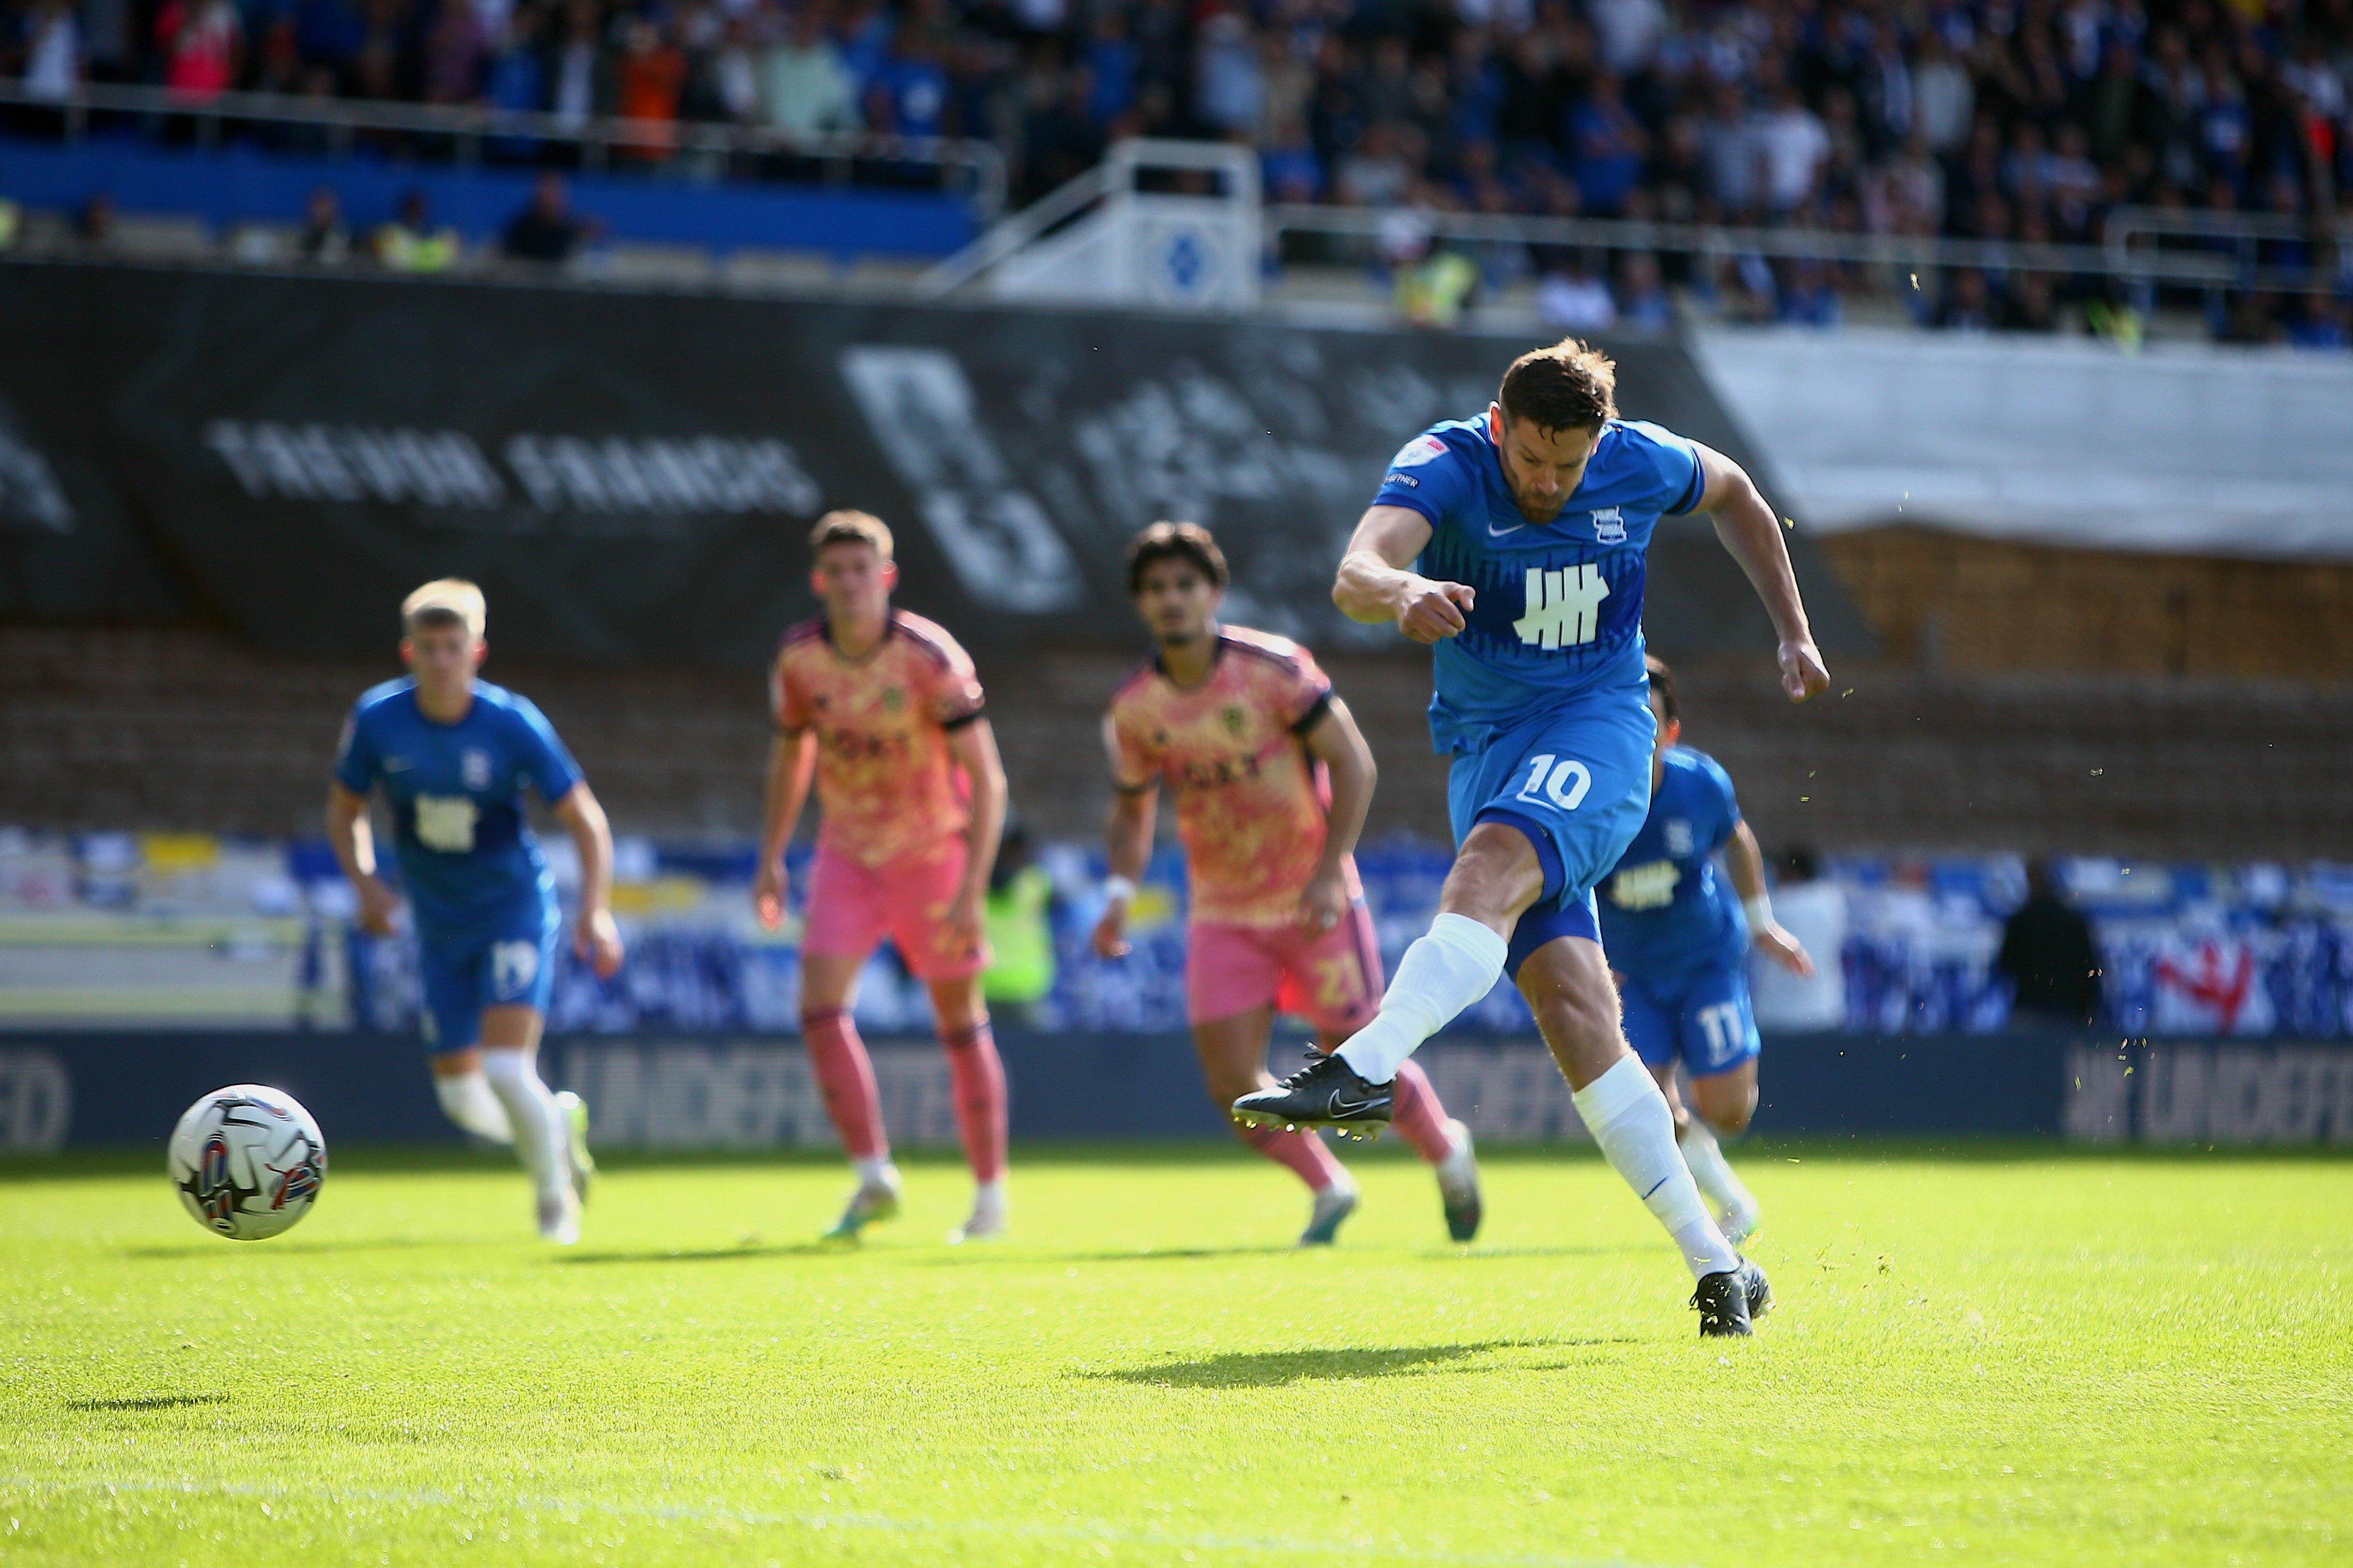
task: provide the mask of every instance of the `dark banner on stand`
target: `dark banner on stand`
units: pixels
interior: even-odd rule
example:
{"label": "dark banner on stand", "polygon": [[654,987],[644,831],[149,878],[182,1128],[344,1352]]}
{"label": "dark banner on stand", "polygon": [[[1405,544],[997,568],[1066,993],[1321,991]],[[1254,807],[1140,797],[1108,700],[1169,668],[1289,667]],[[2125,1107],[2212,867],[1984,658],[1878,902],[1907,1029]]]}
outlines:
{"label": "dark banner on stand", "polygon": [[[504,654],[757,665],[785,623],[808,612],[807,525],[829,507],[870,509],[900,531],[907,606],[938,616],[974,642],[1134,641],[1120,569],[1124,541],[1156,518],[1193,519],[1217,530],[1238,570],[1230,616],[1329,648],[1396,647],[1385,629],[1352,626],[1329,606],[1329,574],[1392,453],[1428,424],[1483,410],[1504,364],[1530,343],[1491,336],[1338,331],[1093,312],[945,308],[378,279],[12,263],[0,268],[0,616],[19,619],[135,621],[204,614],[269,650],[319,655],[380,651],[400,597],[422,579],[454,573],[483,582]],[[1649,574],[1652,640],[1668,653],[1769,649],[1772,636],[1747,584],[1701,520],[1662,526]],[[1617,344],[1622,408],[1745,457],[1742,440],[1683,347],[1653,342]],[[1868,647],[1869,633],[1803,538],[1791,538],[1819,637],[1832,653]]]}

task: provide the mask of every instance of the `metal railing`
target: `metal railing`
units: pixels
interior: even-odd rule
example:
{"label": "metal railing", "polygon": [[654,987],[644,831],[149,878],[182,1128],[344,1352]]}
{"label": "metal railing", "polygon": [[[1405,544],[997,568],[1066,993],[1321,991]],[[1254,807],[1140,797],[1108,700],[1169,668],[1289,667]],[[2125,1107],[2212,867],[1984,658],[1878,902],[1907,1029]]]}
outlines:
{"label": "metal railing", "polygon": [[[2255,280],[2292,270],[2261,266],[2264,246],[2302,243],[2311,248],[2316,264],[2326,264],[2321,251],[2333,246],[2338,266],[2353,259],[2353,214],[2318,221],[2268,213],[2221,212],[2120,205],[2108,215],[2103,231],[2103,246],[2115,273],[2137,277],[2142,262],[2153,252],[2163,255],[2162,242],[2168,238],[2196,241],[2219,261],[2221,246],[2228,246],[2235,278]],[[2305,277],[2305,282],[2327,281],[2315,274]]]}
{"label": "metal railing", "polygon": [[[2130,236],[2160,232],[2145,216],[2158,209],[2118,209],[2117,217],[2132,215],[2130,228],[2121,237],[2112,228],[2104,245],[2073,245],[1826,230],[1802,227],[1742,227],[1617,219],[1530,217],[1418,210],[1413,216],[1434,239],[1581,248],[1677,252],[1705,258],[1758,257],[1883,266],[1920,270],[1958,268],[2116,277],[2129,281],[2202,287],[2302,287],[2313,280],[2308,269],[2255,266],[2253,257],[2131,245]],[[1315,234],[1345,238],[1377,239],[1398,222],[1395,210],[1280,203],[1264,208],[1263,222],[1271,242],[1278,247],[1285,234]],[[2339,225],[2339,234],[2353,243],[2353,233]]]}
{"label": "metal railing", "polygon": [[367,140],[403,140],[447,153],[447,161],[464,167],[491,159],[522,163],[543,147],[574,148],[584,169],[601,170],[622,163],[673,163],[699,173],[739,157],[805,160],[817,165],[822,184],[850,184],[861,165],[932,165],[940,169],[943,189],[963,189],[976,216],[987,222],[1003,210],[1008,187],[1005,160],[996,146],[981,140],[839,132],[796,135],[768,127],[614,117],[569,118],[548,112],[231,91],[201,98],[158,88],[86,84],[65,99],[28,92],[19,81],[0,81],[0,105],[34,112],[18,120],[47,122],[68,141],[82,140],[96,122],[121,119],[185,126],[197,145],[212,145],[251,127],[317,132],[328,153],[343,154]]}

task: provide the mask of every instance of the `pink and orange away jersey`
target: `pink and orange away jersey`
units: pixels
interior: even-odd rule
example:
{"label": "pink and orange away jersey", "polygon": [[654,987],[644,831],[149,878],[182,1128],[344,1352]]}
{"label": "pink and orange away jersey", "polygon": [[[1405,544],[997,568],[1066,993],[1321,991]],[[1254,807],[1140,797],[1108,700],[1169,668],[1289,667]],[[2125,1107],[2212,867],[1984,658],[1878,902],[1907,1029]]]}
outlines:
{"label": "pink and orange away jersey", "polygon": [[970,658],[952,637],[933,622],[904,611],[893,611],[882,642],[862,660],[851,661],[839,652],[822,618],[796,626],[784,637],[771,674],[772,715],[780,731],[814,730],[818,738],[816,792],[822,811],[819,846],[869,867],[943,849],[967,827],[970,784],[950,751],[947,732],[979,717],[985,699]]}
{"label": "pink and orange away jersey", "polygon": [[[1175,792],[1179,837],[1187,851],[1195,921],[1265,927],[1296,919],[1298,899],[1322,855],[1327,834],[1329,780],[1303,739],[1331,701],[1331,683],[1307,651],[1282,637],[1226,626],[1209,677],[1196,689],[1180,689],[1154,660],[1116,691],[1105,722],[1115,782],[1130,789],[1164,780]],[[1359,893],[1353,861],[1345,868],[1349,892]]]}

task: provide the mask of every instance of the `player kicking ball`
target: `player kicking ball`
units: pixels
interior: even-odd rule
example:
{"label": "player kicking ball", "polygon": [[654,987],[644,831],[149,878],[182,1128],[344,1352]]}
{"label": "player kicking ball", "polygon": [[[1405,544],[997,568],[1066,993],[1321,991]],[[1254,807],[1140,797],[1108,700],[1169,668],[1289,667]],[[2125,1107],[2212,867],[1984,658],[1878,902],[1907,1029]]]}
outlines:
{"label": "player kicking ball", "polygon": [[[1648,658],[1650,704],[1657,725],[1648,817],[1603,885],[1599,905],[1603,945],[1619,983],[1626,1037],[1668,1100],[1683,1157],[1704,1195],[1715,1208],[1725,1237],[1736,1247],[1754,1232],[1761,1217],[1757,1201],[1728,1166],[1715,1134],[1736,1138],[1746,1130],[1756,1105],[1759,1042],[1750,1002],[1745,958],[1751,944],[1803,979],[1813,973],[1813,963],[1800,943],[1774,921],[1765,885],[1761,851],[1740,813],[1729,776],[1711,756],[1680,745],[1680,711],[1672,673],[1655,657]],[[1726,897],[1713,858],[1720,850],[1739,902]],[[1686,1109],[1675,1086],[1680,1061],[1697,1115]]]}
{"label": "player kicking ball", "polygon": [[892,1160],[871,1065],[850,1015],[860,973],[886,934],[927,991],[951,1071],[955,1118],[977,1190],[969,1219],[948,1237],[951,1243],[997,1237],[1006,1231],[1007,1091],[982,994],[984,902],[1005,815],[1006,780],[971,658],[942,627],[890,605],[898,579],[890,529],[865,512],[837,510],[819,520],[811,535],[813,584],[825,614],[786,632],[771,672],[775,726],[754,897],[759,920],[772,929],[782,921],[787,887],[783,856],[814,784],[822,812],[801,948],[801,1024],[815,1075],[859,1184],[829,1237],[849,1241],[900,1211],[902,1183]]}
{"label": "player kicking ball", "polygon": [[[1375,786],[1375,763],[1356,722],[1310,654],[1287,639],[1218,622],[1229,570],[1213,537],[1197,524],[1156,522],[1132,542],[1127,559],[1129,590],[1160,651],[1115,692],[1104,722],[1115,794],[1105,830],[1111,878],[1092,947],[1107,959],[1125,956],[1124,921],[1153,843],[1159,789],[1165,780],[1173,791],[1192,885],[1187,967],[1188,1015],[1208,1089],[1219,1106],[1274,1081],[1264,1068],[1276,1009],[1306,1016],[1328,1053],[1373,1016],[1381,983],[1379,952],[1352,856]],[[1424,1073],[1409,1061],[1398,1070],[1392,1120],[1437,1174],[1447,1224],[1455,1240],[1472,1240],[1482,1217],[1477,1172],[1468,1129],[1447,1117]],[[1314,1195],[1302,1246],[1328,1245],[1359,1201],[1356,1183],[1313,1132],[1235,1122],[1242,1141],[1297,1173]]]}
{"label": "player kicking ball", "polygon": [[1673,1239],[1691,1269],[1703,1335],[1745,1335],[1771,1296],[1762,1270],[1744,1260],[1710,1215],[1678,1150],[1669,1104],[1626,1042],[1592,897],[1646,818],[1654,735],[1641,627],[1645,550],[1661,516],[1704,511],[1754,584],[1777,629],[1784,691],[1801,701],[1828,685],[1775,517],[1736,463],[1662,427],[1617,418],[1612,362],[1571,339],[1514,360],[1483,415],[1432,427],[1399,450],[1339,566],[1334,600],[1354,620],[1394,623],[1408,638],[1434,646],[1433,742],[1452,757],[1449,812],[1458,847],[1431,928],[1406,952],[1376,1018],[1331,1057],[1236,1104],[1237,1113],[1265,1124],[1340,1125],[1391,1116],[1399,1069],[1419,1045],[1512,971],[1601,1152]]}
{"label": "player kicking ball", "polygon": [[586,1144],[586,1111],[575,1094],[551,1094],[535,1065],[561,921],[553,879],[524,814],[523,791],[534,792],[566,827],[576,847],[582,884],[573,946],[601,979],[617,973],[624,950],[609,906],[613,846],[605,814],[545,716],[526,698],[476,678],[486,651],[484,595],[472,583],[448,578],[422,585],[404,602],[402,655],[412,674],[364,692],[345,724],[326,808],[329,842],[357,895],[362,929],[388,936],[398,899],[379,878],[367,810],[369,792],[380,786],[395,817],[395,847],[419,942],[424,1031],[435,1088],[444,1113],[464,1131],[514,1146],[535,1184],[539,1236],[561,1246],[578,1240],[580,1206],[595,1171]]}

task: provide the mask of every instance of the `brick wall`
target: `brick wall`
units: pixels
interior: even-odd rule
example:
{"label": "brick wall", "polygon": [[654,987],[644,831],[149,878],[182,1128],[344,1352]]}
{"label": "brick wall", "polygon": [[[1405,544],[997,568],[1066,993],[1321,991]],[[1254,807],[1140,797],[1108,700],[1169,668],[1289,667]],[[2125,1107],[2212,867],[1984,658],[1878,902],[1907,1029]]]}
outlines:
{"label": "brick wall", "polygon": [[1883,639],[1889,660],[1902,666],[1979,673],[2031,671],[2338,681],[2353,679],[2353,566],[2077,550],[1992,541],[1915,528],[1885,528],[1825,537],[1819,541]]}
{"label": "brick wall", "polygon": [[[1800,838],[1829,850],[1980,848],[2219,858],[2353,858],[2353,688],[2114,675],[2026,676],[1840,667],[1827,698],[1792,709],[1761,665],[1690,665],[1679,670],[1688,741],[1724,760],[1767,845]],[[385,661],[286,661],[259,658],[208,633],[0,628],[0,823],[61,827],[172,828],[280,834],[315,832],[340,718],[358,691],[397,670]],[[757,674],[505,665],[494,660],[488,673],[538,700],[577,753],[621,831],[697,838],[753,832],[768,738]],[[1092,837],[1106,799],[1097,724],[1103,701],[1134,661],[1122,655],[1067,651],[992,661],[980,652],[1017,804],[1045,837]],[[1370,832],[1445,832],[1444,763],[1430,754],[1421,716],[1429,693],[1426,660],[1408,651],[1394,658],[1335,658],[1326,665],[1371,739],[1382,770]]]}

